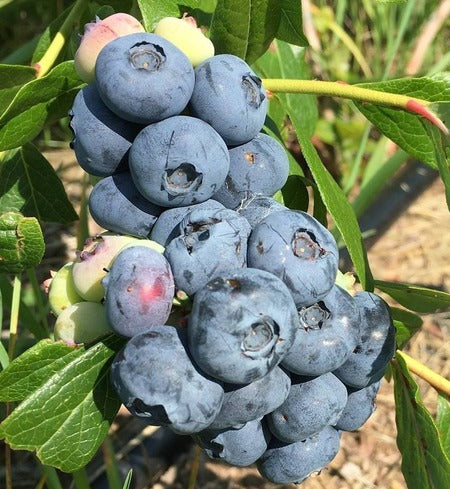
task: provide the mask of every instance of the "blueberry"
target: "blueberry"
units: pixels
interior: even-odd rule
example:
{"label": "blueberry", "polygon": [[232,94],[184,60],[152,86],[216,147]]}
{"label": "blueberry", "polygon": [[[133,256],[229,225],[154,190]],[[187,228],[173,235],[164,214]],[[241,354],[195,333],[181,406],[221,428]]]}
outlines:
{"label": "blueberry", "polygon": [[335,425],[336,429],[347,431],[354,431],[363,426],[375,410],[376,406],[375,398],[382,382],[380,381],[359,390],[348,388],[348,398],[347,403],[339,419]]}
{"label": "blueberry", "polygon": [[216,418],[210,426],[209,429],[221,429],[238,426],[257,419],[273,411],[283,403],[288,396],[291,384],[289,374],[280,368],[276,367],[263,377],[248,384],[244,385],[224,384],[224,400],[220,411]]}
{"label": "blueberry", "polygon": [[256,137],[244,144],[233,148],[229,150],[230,158],[230,169],[223,186],[214,194],[214,198],[229,208],[237,208],[243,199],[247,199],[253,195],[260,195],[271,196],[283,187],[287,180],[289,171],[289,163],[285,149],[277,140],[260,132]]}
{"label": "blueberry", "polygon": [[149,424],[169,426],[178,433],[191,434],[206,429],[218,413],[223,399],[223,390],[221,384],[204,375],[192,362],[186,347],[185,333],[172,326],[154,326],[151,331],[139,334],[130,339],[122,350],[118,353],[111,366],[111,374],[112,382],[122,402],[134,416],[144,418]]}
{"label": "blueberry", "polygon": [[354,349],[360,337],[360,319],[359,310],[355,301],[345,290],[335,285],[323,300],[308,307],[299,307],[300,329],[297,334],[293,345],[283,361],[283,367],[299,375],[314,376],[320,375],[334,370],[344,363]]}
{"label": "blueberry", "polygon": [[105,305],[108,320],[116,333],[125,336],[132,336],[146,331],[155,325],[164,324],[169,316],[174,295],[174,285],[173,278],[169,263],[161,254],[154,250],[143,246],[133,246],[122,250],[115,259],[108,274],[103,280],[103,284],[106,290]]}
{"label": "blueberry", "polygon": [[297,306],[308,306],[322,300],[333,287],[337,272],[338,264],[338,250],[335,240],[329,231],[311,216],[301,211],[286,210],[272,213],[260,222],[253,230],[250,236],[248,246],[248,266],[268,271],[282,279],[289,288]]}
{"label": "blueberry", "polygon": [[289,444],[280,441],[273,438],[269,444],[268,449],[259,460],[257,464],[259,472],[271,482],[279,484],[295,483],[299,484],[314,472],[319,472],[327,466],[334,458],[339,450],[340,439],[340,435],[338,431],[331,427],[326,427],[320,432],[304,440]]}
{"label": "blueberry", "polygon": [[368,292],[362,292],[355,295],[355,300],[360,310],[361,320],[361,336],[355,348],[344,364],[334,372],[346,385],[359,389],[363,388],[381,379],[388,364],[395,352],[395,330],[388,306],[378,295]]}
{"label": "blueberry", "polygon": [[178,207],[167,209],[160,215],[152,228],[151,235],[151,239],[159,243],[163,246],[167,246],[169,242],[180,234],[181,230],[179,225],[184,217],[190,212],[195,209],[224,209],[224,206],[218,202],[212,199],[209,199],[201,203],[183,207]]}
{"label": "blueberry", "polygon": [[142,127],[123,120],[106,107],[99,95],[95,84],[91,84],[80,90],[75,98],[70,114],[70,126],[73,132],[73,139],[71,146],[74,150],[78,162],[85,171],[93,175],[104,177],[128,169],[128,152],[134,139]]}
{"label": "blueberry", "polygon": [[147,199],[156,204],[166,207],[186,206],[204,201],[210,198],[217,189],[224,183],[229,167],[229,155],[225,143],[213,128],[199,119],[186,116],[175,116],[158,123],[147,126],[136,138],[130,150],[130,168],[132,176],[138,189]]}
{"label": "blueberry", "polygon": [[330,372],[321,376],[313,378],[309,377],[299,377],[293,376],[289,394],[283,404],[272,412],[268,417],[268,422],[270,430],[278,439],[289,443],[302,440],[317,433],[329,425],[335,424],[340,417],[345,407],[347,400],[347,390],[343,383]]}
{"label": "blueberry", "polygon": [[184,110],[191,96],[195,80],[194,70],[189,60],[184,53],[167,40],[158,35],[147,33],[134,33],[116,39],[108,43],[100,52],[96,61],[95,76],[101,98],[108,107],[123,119],[142,124],[156,122],[180,113]]}
{"label": "blueberry", "polygon": [[223,138],[228,145],[238,145],[248,142],[260,132],[265,120],[267,109],[267,100],[266,93],[259,79],[244,60],[230,54],[220,54],[206,60],[195,69],[195,84],[190,103],[193,114],[212,125]]}
{"label": "blueberry", "polygon": [[92,190],[89,199],[89,207],[90,213],[96,223],[104,228],[114,232],[143,238],[147,238],[158,217],[164,209],[146,200],[138,191],[128,171],[119,174],[107,177],[98,182]]}
{"label": "blueberry", "polygon": [[270,439],[270,434],[266,426],[259,419],[249,422],[239,429],[232,429],[216,430],[208,428],[204,431],[200,432],[193,437],[196,441],[205,451],[208,456],[213,459],[218,459],[234,466],[243,467],[251,465],[257,461],[262,456],[266,450]]}
{"label": "blueberry", "polygon": [[197,208],[186,215],[180,224],[180,235],[172,240],[166,247],[165,254],[173,270],[176,288],[190,295],[194,294],[218,273],[246,266],[247,240],[250,233],[250,227],[246,220],[237,213],[228,209],[201,209]]}
{"label": "blueberry", "polygon": [[194,358],[201,368],[211,375],[228,383],[239,384],[247,384],[264,376],[282,360],[291,346],[298,326],[298,318],[293,301],[285,284],[272,274],[259,270],[245,268],[219,274],[195,294],[188,324],[188,333],[190,350]]}
{"label": "blueberry", "polygon": [[253,228],[266,217],[271,213],[284,210],[289,210],[285,206],[274,199],[275,198],[259,195],[254,195],[242,201],[240,205],[235,209],[238,213],[247,219],[251,226]]}

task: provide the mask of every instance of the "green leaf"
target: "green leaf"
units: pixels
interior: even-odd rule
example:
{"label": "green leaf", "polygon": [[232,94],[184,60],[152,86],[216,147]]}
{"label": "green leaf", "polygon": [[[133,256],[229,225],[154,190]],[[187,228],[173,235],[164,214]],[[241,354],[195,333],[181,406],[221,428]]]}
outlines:
{"label": "green leaf", "polygon": [[[405,111],[377,105],[356,103],[360,111],[382,132],[410,155],[434,168],[438,168],[438,162],[436,158],[435,145],[428,132],[427,123],[423,118]],[[414,98],[418,98],[435,103],[450,102],[450,74],[440,74],[430,77],[392,80],[380,82],[358,84],[357,86],[387,92],[410,96]]]}
{"label": "green leaf", "polygon": [[123,485],[123,489],[130,489],[132,481],[132,475],[133,473],[131,468],[130,470],[129,470]]}
{"label": "green leaf", "polygon": [[51,376],[55,375],[70,362],[83,353],[83,349],[47,339],[39,342],[12,361],[6,369],[0,373],[0,401],[4,402],[17,401],[21,401],[30,395],[47,381]]}
{"label": "green leaf", "polygon": [[14,97],[21,87],[21,86],[35,78],[36,72],[33,67],[17,65],[10,65],[0,64],[0,114],[4,112]]}
{"label": "green leaf", "polygon": [[450,404],[448,398],[441,394],[438,397],[438,398],[436,423],[444,450],[447,458],[450,458]]}
{"label": "green leaf", "polygon": [[440,131],[429,123],[426,123],[426,129],[431,141],[432,141],[435,153],[435,157],[440,175],[445,187],[446,200],[448,209],[450,210],[450,169],[449,165],[450,149],[450,142],[449,138],[445,138]]}
{"label": "green leaf", "polygon": [[45,249],[45,245],[40,225],[36,218],[30,217],[23,217],[21,213],[9,212],[0,215],[0,273],[20,273],[25,270],[37,266],[40,262],[43,256]]}
{"label": "green leaf", "polygon": [[422,326],[423,322],[422,318],[411,312],[400,308],[390,307],[391,312],[395,327],[396,327],[396,337],[398,348],[402,348],[410,339]]}
{"label": "green leaf", "polygon": [[[305,61],[305,49],[293,46],[281,41],[275,41],[273,48],[268,51],[257,61],[255,66],[264,78],[309,79],[310,77],[309,67]],[[279,100],[290,117],[292,122],[296,121],[298,125],[302,126],[309,136],[313,136],[318,119],[317,100],[313,95],[299,94],[279,93],[273,96]]]}
{"label": "green leaf", "polygon": [[375,286],[390,296],[403,306],[413,311],[424,313],[430,313],[441,309],[450,307],[450,294],[437,290],[431,289],[417,285],[404,283],[398,283],[375,280]]}
{"label": "green leaf", "polygon": [[158,21],[165,17],[179,17],[184,13],[183,6],[194,8],[199,6],[199,0],[186,0],[182,1],[172,0],[160,0],[156,1],[142,0],[137,0],[138,5],[141,12],[145,29],[149,32],[153,31]]}
{"label": "green leaf", "polygon": [[0,163],[0,212],[19,211],[28,216],[33,216],[43,221],[66,223],[79,219],[67,196],[63,185],[52,166],[45,158],[32,144],[28,143],[21,148],[9,151]]}
{"label": "green leaf", "polygon": [[297,0],[280,0],[281,13],[280,22],[276,35],[276,38],[282,41],[299,46],[308,46],[309,44],[303,32],[301,2]]}
{"label": "green leaf", "polygon": [[[120,405],[120,401],[114,391],[109,378],[109,368],[113,358],[125,342],[117,337],[110,337],[89,348],[81,347],[83,352],[58,371],[52,372],[46,381],[21,403],[0,426],[0,436],[15,450],[35,450],[40,461],[44,464],[50,465],[66,472],[73,472],[82,468],[90,461],[106,435]],[[55,347],[59,349],[59,345],[55,342]]]}
{"label": "green leaf", "polygon": [[45,125],[66,116],[78,91],[84,84],[78,77],[74,69],[73,61],[68,61],[58,65],[45,76],[41,78],[32,80],[21,87],[7,108],[0,115],[0,151],[18,147],[36,137]]}
{"label": "green leaf", "polygon": [[250,64],[260,57],[266,50],[276,35],[280,22],[281,10],[279,0],[218,0],[217,5],[212,18],[210,35],[217,54],[226,53],[232,54],[244,59]]}
{"label": "green leaf", "polygon": [[[42,325],[37,319],[36,315],[23,300],[21,300],[19,310],[19,323],[26,328],[38,339],[43,339],[49,337]],[[13,288],[7,277],[0,273],[0,291],[4,301],[4,304],[12,304]]]}
{"label": "green leaf", "polygon": [[396,421],[398,433],[397,438],[397,444],[402,454],[402,471],[409,489],[438,489],[450,487],[450,465],[442,447],[437,429],[430,414],[426,409],[422,402],[417,384],[411,376],[404,360],[398,352],[392,366],[394,381],[394,390],[396,410]]}

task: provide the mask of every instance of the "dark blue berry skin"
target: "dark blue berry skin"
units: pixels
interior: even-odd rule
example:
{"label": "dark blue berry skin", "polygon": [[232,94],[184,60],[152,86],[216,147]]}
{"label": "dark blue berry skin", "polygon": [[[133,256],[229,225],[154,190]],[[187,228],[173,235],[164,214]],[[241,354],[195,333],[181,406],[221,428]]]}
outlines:
{"label": "dark blue berry skin", "polygon": [[340,433],[332,427],[328,426],[312,437],[291,444],[287,444],[273,438],[269,444],[268,449],[259,460],[257,464],[258,469],[263,476],[270,481],[277,484],[300,483],[304,481],[308,476],[323,469],[332,461],[339,451],[340,439]]}
{"label": "dark blue berry skin", "polygon": [[381,380],[365,388],[358,390],[348,388],[348,398],[347,403],[339,419],[335,425],[335,428],[344,431],[354,431],[363,426],[376,409],[376,396],[381,384]]}
{"label": "dark blue berry skin", "polygon": [[108,273],[102,282],[106,292],[105,301],[106,313],[108,321],[115,332],[121,335],[130,337],[143,332],[147,331],[155,325],[164,324],[169,316],[174,295],[174,285],[172,273],[169,264],[163,255],[152,249],[144,246],[132,246],[124,249],[117,255]]}
{"label": "dark blue berry skin", "polygon": [[347,390],[343,383],[330,372],[321,376],[313,378],[309,377],[293,377],[290,392],[284,403],[267,417],[270,430],[277,439],[290,443],[302,440],[317,433],[329,425],[334,425],[340,417],[346,405],[347,399]]}
{"label": "dark blue berry skin", "polygon": [[343,365],[333,372],[348,386],[361,389],[381,379],[389,362],[393,357],[395,350],[395,330],[388,306],[380,297],[373,293],[367,292],[360,292],[355,295],[355,300],[360,310],[361,320],[361,336],[354,350]]}
{"label": "dark blue berry skin", "polygon": [[193,68],[188,58],[175,46],[165,39],[157,35],[148,33],[135,33],[120,37],[110,42],[101,50],[96,61],[95,76],[101,98],[108,107],[120,117],[126,120],[142,124],[153,123],[178,114],[184,110],[191,96],[195,81]]}
{"label": "dark blue berry skin", "polygon": [[197,208],[186,215],[179,225],[180,229],[179,236],[173,239],[167,246],[164,253],[171,265],[174,274],[175,284],[178,290],[182,290],[189,295],[193,295],[210,280],[219,273],[246,266],[247,242],[250,231],[250,227],[246,220],[237,213],[229,209],[201,209]]}
{"label": "dark blue berry skin", "polygon": [[235,209],[238,213],[247,219],[253,229],[260,222],[271,213],[279,211],[288,210],[288,208],[271,197],[255,195],[245,200]]}
{"label": "dark blue berry skin", "polygon": [[140,192],[151,202],[164,207],[172,207],[187,206],[205,201],[211,197],[224,182],[229,169],[229,155],[228,150],[223,140],[211,126],[199,119],[186,116],[176,116],[148,126],[139,133],[130,149],[129,162],[130,170],[135,183]]}
{"label": "dark blue berry skin", "polygon": [[181,230],[179,225],[185,216],[194,209],[224,209],[224,206],[218,202],[212,199],[209,199],[201,203],[183,207],[178,207],[167,209],[159,216],[151,231],[151,239],[165,247],[169,242],[180,234]]}
{"label": "dark blue berry skin", "polygon": [[360,337],[360,319],[359,310],[355,301],[347,292],[335,284],[323,300],[311,306],[298,308],[300,323],[300,329],[297,334],[293,345],[284,359],[282,365],[290,371],[300,375],[309,376],[317,376],[334,370],[343,364],[355,348]]}
{"label": "dark blue berry skin", "polygon": [[283,403],[288,396],[291,384],[290,375],[285,371],[279,367],[275,367],[265,376],[246,385],[242,385],[224,384],[224,399],[220,412],[209,428],[212,429],[222,429],[239,426],[250,421],[258,419],[267,414],[273,411]]}
{"label": "dark blue berry skin", "polygon": [[113,385],[123,403],[133,415],[144,419],[151,425],[168,426],[178,433],[185,434],[192,434],[206,429],[218,413],[223,399],[223,390],[221,384],[203,374],[192,362],[186,346],[185,332],[166,324],[165,326],[154,326],[151,331],[137,335],[130,339],[114,360],[111,367],[111,376]]}
{"label": "dark blue berry skin", "polygon": [[71,145],[74,151],[78,162],[83,169],[90,174],[103,177],[128,169],[128,152],[135,137],[142,128],[142,126],[125,121],[109,110],[100,98],[95,84],[90,84],[78,92],[70,112],[70,126],[74,136]]}
{"label": "dark blue berry skin", "polygon": [[240,467],[250,466],[254,463],[263,455],[267,448],[270,438],[270,434],[266,426],[258,419],[247,423],[242,427],[238,429],[214,430],[209,428],[206,430],[194,435],[194,439],[210,458],[220,460],[232,465]]}
{"label": "dark blue berry skin", "polygon": [[190,102],[190,106],[193,114],[212,125],[225,141],[230,146],[246,143],[256,136],[263,127],[267,111],[267,100],[266,93],[259,79],[244,60],[230,54],[219,54],[208,59],[195,68],[195,85]]}
{"label": "dark blue berry skin", "polygon": [[229,150],[230,158],[230,168],[224,184],[214,195],[214,199],[219,201],[228,208],[236,208],[243,200],[255,195],[271,196],[283,187],[287,180],[289,172],[289,163],[285,149],[277,140],[260,132],[256,137],[244,144],[233,148]]}
{"label": "dark blue berry skin", "polygon": [[116,233],[129,235],[144,238],[148,238],[153,226],[157,221],[158,217],[164,209],[146,200],[138,191],[128,171],[119,174],[110,176],[102,179],[93,188],[89,197],[89,207],[90,213],[96,223],[106,229]]}
{"label": "dark blue berry skin", "polygon": [[238,384],[247,384],[264,376],[282,360],[291,346],[298,327],[298,317],[295,306],[287,288],[280,279],[269,273],[259,270],[246,268],[220,273],[194,296],[193,305],[188,324],[188,333],[190,350],[195,360],[201,368],[209,374],[227,383]]}
{"label": "dark blue berry skin", "polygon": [[264,219],[253,229],[248,242],[248,266],[268,271],[282,279],[289,288],[297,306],[308,306],[324,299],[333,286],[335,281],[338,265],[338,250],[335,240],[329,231],[311,216],[301,211],[286,210],[272,213]]}

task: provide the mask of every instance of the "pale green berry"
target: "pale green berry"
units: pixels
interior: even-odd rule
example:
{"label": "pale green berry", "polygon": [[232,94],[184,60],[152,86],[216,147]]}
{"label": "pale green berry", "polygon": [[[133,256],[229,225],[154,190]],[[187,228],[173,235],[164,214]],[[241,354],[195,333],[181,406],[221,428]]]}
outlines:
{"label": "pale green berry", "polygon": [[198,28],[195,19],[191,17],[176,18],[174,17],[165,17],[159,21],[154,30],[154,33],[163,37],[171,42],[181,50],[190,60],[194,67],[198,65],[210,57],[214,56],[214,46],[210,39],[205,36],[200,28]]}
{"label": "pale green berry", "polygon": [[107,320],[104,305],[94,302],[81,302],[72,305],[63,310],[55,322],[54,333],[55,340],[61,340],[68,344],[89,343],[107,334],[112,332]]}
{"label": "pale green berry", "polygon": [[59,269],[54,275],[51,280],[48,293],[49,304],[52,311],[56,316],[59,316],[63,310],[72,305],[83,301],[83,299],[76,291],[73,281],[72,272],[73,262],[69,262]]}

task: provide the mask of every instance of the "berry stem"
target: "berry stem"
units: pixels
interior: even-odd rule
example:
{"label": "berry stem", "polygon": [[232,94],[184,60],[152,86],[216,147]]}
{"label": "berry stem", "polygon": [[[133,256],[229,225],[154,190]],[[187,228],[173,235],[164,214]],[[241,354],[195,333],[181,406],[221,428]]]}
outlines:
{"label": "berry stem", "polygon": [[9,361],[12,361],[14,357],[15,348],[17,336],[17,329],[18,323],[20,302],[21,288],[21,281],[19,275],[15,275],[14,280],[13,290],[13,294],[11,304],[10,329],[9,328],[10,338],[8,348],[8,353]]}
{"label": "berry stem", "polygon": [[448,396],[450,396],[450,381],[449,381],[432,370],[424,365],[420,362],[401,351],[397,350],[397,354],[401,356],[405,362],[409,370],[421,378],[426,381],[433,387],[440,392],[444,393]]}
{"label": "berry stem", "polygon": [[286,79],[262,79],[263,86],[270,92],[289,93],[298,93],[331,96],[345,98],[353,100],[398,108],[408,111],[425,118],[439,128],[444,134],[448,135],[449,131],[437,116],[426,107],[432,103],[426,100],[415,98],[409,96],[365,88],[341,82],[336,82],[312,80]]}
{"label": "berry stem", "polygon": [[60,53],[71,34],[73,29],[73,25],[77,23],[80,16],[87,5],[88,0],[76,0],[70,12],[64,21],[61,27],[53,39],[43,56],[38,62],[33,65],[36,70],[36,77],[39,78],[48,73],[53,66]]}

